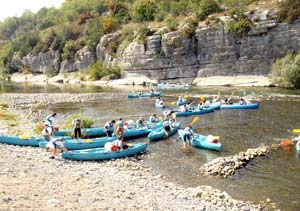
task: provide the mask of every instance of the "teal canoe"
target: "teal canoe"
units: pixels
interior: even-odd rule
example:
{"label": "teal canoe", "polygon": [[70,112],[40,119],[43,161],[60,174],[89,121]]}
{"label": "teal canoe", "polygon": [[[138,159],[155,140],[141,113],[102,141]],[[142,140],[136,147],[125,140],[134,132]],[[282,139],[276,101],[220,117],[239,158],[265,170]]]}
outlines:
{"label": "teal canoe", "polygon": [[94,160],[106,160],[120,158],[132,156],[140,153],[146,151],[147,145],[146,143],[136,143],[126,149],[121,150],[117,151],[110,151],[104,148],[99,148],[80,150],[73,150],[68,153],[69,152],[64,152],[63,151],[62,156],[64,159],[77,160],[89,161]]}
{"label": "teal canoe", "polygon": [[[104,128],[83,128],[81,131],[82,135],[83,135],[88,138],[93,138],[102,136],[106,135],[105,130],[104,132]],[[55,132],[54,135],[57,136],[65,136],[67,134],[72,134],[73,130],[71,129],[63,129],[65,130],[60,130]]]}
{"label": "teal canoe", "polygon": [[[86,149],[103,147],[105,144],[105,143],[113,141],[117,139],[117,137],[101,137],[103,138],[87,139],[78,139],[68,140],[64,141],[64,146],[69,150],[73,150]],[[39,147],[41,148],[45,148],[45,147],[48,142],[44,141],[43,141],[39,143]]]}
{"label": "teal canoe", "polygon": [[157,97],[161,96],[162,92],[160,91],[161,92],[149,93],[144,93],[138,94],[132,93],[128,94],[128,98],[144,98]]}
{"label": "teal canoe", "polygon": [[33,146],[38,147],[40,142],[45,141],[46,140],[42,137],[37,137],[19,136],[0,136],[0,143],[10,144],[14,145],[27,146]]}
{"label": "teal canoe", "polygon": [[[0,143],[16,145],[25,146],[30,146],[39,147],[39,143],[41,142],[45,142],[47,141],[43,138],[45,137],[31,137],[22,135],[20,136],[0,136]],[[68,137],[63,137],[66,139],[71,139],[71,137],[67,136]]]}
{"label": "teal canoe", "polygon": [[214,112],[214,108],[210,107],[208,108],[206,108],[201,110],[195,109],[191,111],[183,112],[178,112],[178,110],[174,110],[177,117],[182,116],[198,115],[206,114],[207,113]]}
{"label": "teal canoe", "polygon": [[186,99],[181,99],[183,100],[179,101],[176,102],[177,106],[181,106],[186,104],[187,103]]}
{"label": "teal canoe", "polygon": [[138,128],[136,127],[125,129],[123,136],[125,139],[137,137],[146,136],[151,132],[156,129],[160,127],[162,127],[162,121],[160,121],[158,122],[149,124],[149,123],[144,127]]}
{"label": "teal canoe", "polygon": [[[149,133],[148,138],[151,141],[155,141],[164,139],[165,135],[165,132],[163,127],[162,126],[158,128]],[[181,123],[180,122],[176,122],[176,126],[175,127],[171,127],[171,131],[169,133],[169,137],[173,135],[177,132],[179,128]]]}
{"label": "teal canoe", "polygon": [[259,108],[259,104],[257,103],[253,103],[249,104],[241,105],[239,103],[236,103],[232,104],[223,104],[221,105],[221,109],[257,109]]}
{"label": "teal canoe", "polygon": [[156,103],[155,101],[155,106],[158,108],[165,108],[167,106],[164,104]]}
{"label": "teal canoe", "polygon": [[[191,142],[191,144],[195,147],[207,149],[218,151],[221,151],[222,147],[222,144],[218,142],[219,143],[210,143],[212,142],[208,141],[207,136],[205,136],[198,134],[194,133],[194,138]],[[184,130],[181,130],[181,128],[178,132],[178,133],[180,137],[182,141],[183,139]]]}

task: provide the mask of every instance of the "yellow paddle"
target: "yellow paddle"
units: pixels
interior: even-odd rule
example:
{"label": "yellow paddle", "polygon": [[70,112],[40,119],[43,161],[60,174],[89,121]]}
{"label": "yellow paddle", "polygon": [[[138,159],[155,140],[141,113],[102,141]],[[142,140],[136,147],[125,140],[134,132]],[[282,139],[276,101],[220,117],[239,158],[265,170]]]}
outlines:
{"label": "yellow paddle", "polygon": [[175,100],[174,102],[165,102],[168,104],[175,105],[176,104]]}
{"label": "yellow paddle", "polygon": [[184,95],[184,97],[186,100],[189,96],[188,95]]}
{"label": "yellow paddle", "polygon": [[293,132],[296,133],[300,133],[300,129],[293,129]]}
{"label": "yellow paddle", "polygon": [[191,124],[197,123],[199,119],[199,117],[195,116],[197,117],[194,117]]}

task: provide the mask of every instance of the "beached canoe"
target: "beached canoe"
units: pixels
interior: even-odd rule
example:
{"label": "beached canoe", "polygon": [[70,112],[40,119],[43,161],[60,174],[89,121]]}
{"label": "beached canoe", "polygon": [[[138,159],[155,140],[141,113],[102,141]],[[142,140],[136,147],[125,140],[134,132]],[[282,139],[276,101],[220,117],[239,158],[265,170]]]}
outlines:
{"label": "beached canoe", "polygon": [[174,84],[162,83],[158,83],[157,85],[158,89],[190,89],[191,87],[191,85],[187,84]]}
{"label": "beached canoe", "polygon": [[232,104],[223,104],[221,105],[221,109],[257,109],[259,108],[259,104],[257,103],[253,103],[249,104],[241,105],[239,103],[236,103]]}
{"label": "beached canoe", "polygon": [[155,106],[158,108],[165,108],[166,106],[164,103],[162,104],[155,102]]}
{"label": "beached canoe", "polygon": [[[69,150],[73,150],[86,149],[103,147],[107,142],[111,142],[117,139],[117,137],[101,137],[103,138],[87,139],[76,139],[68,140],[64,141],[64,146]],[[43,141],[39,143],[39,147],[41,148],[45,148],[45,147],[48,142],[44,141]]]}
{"label": "beached canoe", "polygon": [[126,129],[125,130],[123,136],[126,139],[136,137],[146,136],[147,135],[154,130],[158,128],[162,127],[162,121],[160,121],[155,123],[149,124],[149,123],[144,127],[139,128],[135,127],[130,128]]}
{"label": "beached canoe", "polygon": [[296,151],[300,153],[300,140],[298,140],[296,144]]}
{"label": "beached canoe", "polygon": [[38,147],[40,142],[46,140],[42,137],[37,137],[19,136],[0,136],[0,143],[10,144],[14,145],[27,146],[33,146]]}
{"label": "beached canoe", "polygon": [[[83,136],[87,138],[93,138],[103,136],[107,134],[105,133],[104,128],[84,128],[81,130],[82,136]],[[66,134],[70,135],[74,132],[73,131],[72,129],[65,129],[57,131],[53,134],[56,136],[65,136]]]}
{"label": "beached canoe", "polygon": [[214,112],[214,108],[210,107],[208,108],[206,108],[201,110],[195,109],[191,111],[183,112],[179,112],[178,110],[174,110],[176,114],[177,117],[182,116],[198,115],[206,114],[207,113]]}
{"label": "beached canoe", "polygon": [[132,93],[128,94],[128,98],[146,98],[153,97],[157,97],[161,96],[162,92],[160,91],[161,92],[149,93],[144,93],[138,94]]}
{"label": "beached canoe", "polygon": [[[0,143],[10,144],[14,145],[27,146],[31,146],[38,147],[40,142],[45,142],[47,141],[43,138],[45,137],[31,137],[23,135],[19,136],[0,136]],[[67,136],[69,137],[63,137],[66,139],[71,139],[71,137]]]}
{"label": "beached canoe", "polygon": [[126,149],[121,150],[117,151],[110,151],[104,148],[99,148],[80,150],[74,150],[69,152],[71,153],[63,152],[61,156],[65,159],[76,160],[83,160],[87,161],[92,160],[106,160],[131,156],[138,154],[145,151],[147,147],[147,143],[138,143],[131,146],[130,146]]}
{"label": "beached canoe", "polygon": [[[212,150],[221,151],[222,147],[222,144],[218,142],[216,143],[211,142],[211,139],[207,137],[209,136],[205,136],[198,134],[194,133],[194,138],[191,142],[191,144],[195,147],[208,149]],[[179,131],[178,129],[178,133],[182,141],[183,141],[184,130],[180,129]]]}
{"label": "beached canoe", "polygon": [[[158,128],[149,133],[148,137],[150,141],[154,141],[164,139],[165,135],[165,132],[163,127],[162,126]],[[169,137],[173,135],[177,132],[179,128],[181,123],[180,122],[176,122],[176,127],[171,127],[171,131],[169,133]]]}

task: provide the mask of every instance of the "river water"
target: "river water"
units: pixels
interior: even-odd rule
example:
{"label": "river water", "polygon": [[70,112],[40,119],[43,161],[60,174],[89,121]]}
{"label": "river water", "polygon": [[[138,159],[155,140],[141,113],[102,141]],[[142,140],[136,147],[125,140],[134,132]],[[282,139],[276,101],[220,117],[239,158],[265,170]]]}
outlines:
{"label": "river water", "polygon": [[[258,202],[267,198],[276,203],[277,207],[283,210],[300,210],[300,155],[296,153],[295,147],[274,149],[267,156],[258,158],[252,161],[244,168],[239,170],[235,175],[225,179],[200,175],[199,167],[217,157],[234,155],[249,148],[255,148],[263,144],[268,145],[279,142],[284,139],[291,139],[296,135],[289,131],[295,128],[300,128],[300,91],[285,90],[274,88],[265,88],[249,87],[245,88],[221,87],[202,87],[189,90],[169,90],[163,91],[163,98],[170,103],[175,100],[175,95],[181,94],[186,95],[197,103],[200,95],[210,99],[219,92],[223,96],[232,96],[233,101],[238,101],[239,97],[245,95],[254,102],[259,102],[260,108],[256,110],[222,110],[199,116],[199,121],[194,126],[195,132],[206,135],[211,134],[220,136],[220,140],[223,145],[223,150],[219,152],[193,148],[189,154],[182,152],[182,143],[174,141],[174,137],[167,141],[159,141],[150,144],[146,137],[133,140],[133,142],[145,142],[149,143],[147,160],[143,163],[152,167],[157,173],[165,176],[170,181],[178,183],[187,187],[194,187],[200,185],[209,185],[227,192],[234,197],[238,199]],[[89,92],[112,92],[119,93],[115,99],[104,99],[100,102],[72,104],[63,104],[53,105],[50,110],[59,114],[59,121],[63,121],[62,117],[75,113],[81,113],[94,119],[94,126],[102,127],[105,122],[113,118],[136,119],[140,116],[148,117],[152,113],[161,114],[162,110],[154,107],[154,99],[128,99],[126,89],[117,89],[78,85],[74,86],[33,86],[26,84],[5,83],[1,82],[1,92],[33,93],[68,92],[76,93]],[[177,119],[182,122],[182,128],[192,121],[193,117],[181,117]]]}

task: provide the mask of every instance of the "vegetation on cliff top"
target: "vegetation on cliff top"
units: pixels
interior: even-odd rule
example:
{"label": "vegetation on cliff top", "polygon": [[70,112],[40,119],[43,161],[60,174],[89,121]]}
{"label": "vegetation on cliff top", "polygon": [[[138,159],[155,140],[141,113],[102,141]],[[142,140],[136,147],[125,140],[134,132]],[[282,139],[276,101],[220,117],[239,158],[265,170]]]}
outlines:
{"label": "vegetation on cliff top", "polygon": [[[87,45],[89,51],[95,52],[100,39],[103,35],[119,31],[121,35],[119,39],[107,44],[106,48],[113,57],[119,48],[123,48],[134,39],[140,42],[144,42],[146,37],[154,33],[155,28],[164,28],[163,33],[178,29],[179,25],[188,25],[182,32],[187,36],[193,35],[198,22],[206,19],[209,23],[211,13],[229,14],[233,21],[226,23],[227,30],[236,34],[241,35],[251,29],[252,23],[245,14],[249,9],[248,4],[257,5],[262,2],[266,4],[270,2],[265,0],[158,0],[66,0],[60,8],[42,8],[36,14],[26,10],[21,17],[11,17],[6,19],[0,23],[0,75],[10,74],[17,71],[11,64],[13,58],[22,58],[27,55],[36,55],[41,52],[45,52],[52,50],[59,52],[59,61],[68,60],[75,61],[76,52]],[[279,17],[283,20],[291,22],[299,18],[300,12],[300,0],[283,0],[279,5]],[[119,70],[109,71],[105,69],[102,65],[96,66],[91,64],[89,72],[92,79],[96,79],[106,74],[112,77],[119,76]],[[151,23],[152,27],[148,27]]]}

